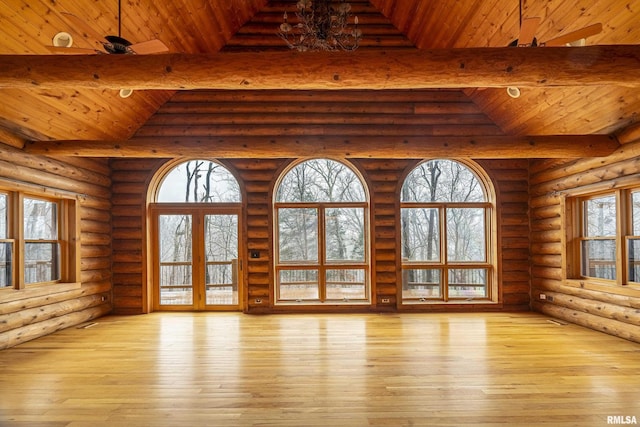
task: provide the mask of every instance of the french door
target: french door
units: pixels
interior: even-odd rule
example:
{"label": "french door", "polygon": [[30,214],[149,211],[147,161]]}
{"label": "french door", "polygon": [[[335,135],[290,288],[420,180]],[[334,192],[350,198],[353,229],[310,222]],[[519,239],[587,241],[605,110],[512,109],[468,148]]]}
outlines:
{"label": "french door", "polygon": [[241,264],[239,257],[240,214],[236,209],[213,208],[165,208],[154,210],[153,219],[155,244],[153,245],[154,257],[154,310],[181,310],[192,311],[215,310],[240,310],[242,301]]}

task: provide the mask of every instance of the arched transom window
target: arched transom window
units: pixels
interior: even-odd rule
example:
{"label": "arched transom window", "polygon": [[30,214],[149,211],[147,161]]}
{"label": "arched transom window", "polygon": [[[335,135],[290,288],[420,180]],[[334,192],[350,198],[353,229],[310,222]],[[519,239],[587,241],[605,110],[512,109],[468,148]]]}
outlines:
{"label": "arched transom window", "polygon": [[343,163],[328,159],[313,159],[299,163],[285,173],[275,191],[275,270],[276,282],[275,287],[276,303],[303,303],[312,304],[335,303],[365,303],[370,301],[368,240],[368,205],[366,192],[361,180],[356,173]]}
{"label": "arched transom window", "polygon": [[238,182],[228,169],[216,162],[208,160],[190,160],[181,163],[174,167],[164,177],[159,187],[156,199],[158,203],[233,203],[242,201]]}
{"label": "arched transom window", "polygon": [[493,253],[491,236],[492,218],[492,207],[484,184],[470,167],[458,161],[442,159],[436,159],[421,163],[407,177],[401,189],[402,281],[402,301],[406,303],[488,300],[497,297],[492,289],[494,268],[492,264]]}

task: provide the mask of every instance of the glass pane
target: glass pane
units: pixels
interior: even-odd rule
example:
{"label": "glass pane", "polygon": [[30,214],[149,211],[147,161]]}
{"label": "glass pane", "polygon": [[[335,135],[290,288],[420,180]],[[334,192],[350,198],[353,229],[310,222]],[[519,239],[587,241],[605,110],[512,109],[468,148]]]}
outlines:
{"label": "glass pane", "polygon": [[585,237],[616,236],[616,199],[614,195],[610,195],[584,201],[585,233]]}
{"label": "glass pane", "polygon": [[279,276],[279,300],[299,301],[306,300],[315,300],[319,299],[318,274],[318,270],[281,270]]}
{"label": "glass pane", "polygon": [[402,243],[402,254],[403,260],[414,261],[440,261],[440,233],[438,209],[434,208],[402,208],[401,213]]}
{"label": "glass pane", "polygon": [[160,269],[159,273],[160,295],[160,304],[167,305],[193,305],[192,256],[192,217],[188,215],[159,215],[159,233]]}
{"label": "glass pane", "polygon": [[616,279],[616,251],[614,238],[604,240],[588,240],[582,241],[582,275],[590,277],[614,280]]}
{"label": "glass pane", "polygon": [[211,305],[229,304],[238,305],[238,276],[237,272],[238,252],[238,215],[205,215],[205,243],[206,265],[205,277],[206,283],[206,304]]}
{"label": "glass pane", "polygon": [[408,175],[402,187],[401,198],[402,202],[482,202],[486,200],[482,184],[468,167],[457,161],[438,159],[422,163]]}
{"label": "glass pane", "polygon": [[478,269],[448,269],[448,293],[450,298],[457,298],[461,297],[470,298],[482,298],[487,297],[487,270],[482,268]]}
{"label": "glass pane", "polygon": [[58,240],[57,219],[57,204],[51,201],[28,198],[24,198],[24,238],[30,240]]}
{"label": "glass pane", "polygon": [[13,247],[12,243],[8,242],[0,242],[0,288],[13,286],[12,273],[12,259]]}
{"label": "glass pane", "polygon": [[282,202],[364,202],[366,199],[363,185],[355,173],[347,166],[337,161],[326,159],[312,159],[299,164],[289,171],[284,177],[277,190],[276,201]]}
{"label": "glass pane", "polygon": [[192,267],[191,264],[160,264],[160,304],[165,305],[193,305]]}
{"label": "glass pane", "polygon": [[318,262],[318,214],[316,209],[312,208],[280,208],[278,212],[279,248],[279,256],[280,262],[311,261]]}
{"label": "glass pane", "polygon": [[402,286],[403,284],[402,297],[405,299],[421,299],[438,298],[442,296],[441,289],[441,271],[438,269],[403,269]]}
{"label": "glass pane", "polygon": [[7,212],[7,204],[8,202],[6,194],[0,194],[0,239],[5,239],[8,237],[7,232],[7,223],[8,219]]}
{"label": "glass pane", "polygon": [[629,274],[629,281],[636,282],[640,282],[640,239],[629,239],[628,242],[629,266],[628,264]]}
{"label": "glass pane", "polygon": [[24,264],[24,269],[25,283],[27,284],[52,281],[60,279],[60,267],[59,263],[60,257],[60,248],[58,243],[54,242],[29,242],[25,243]]}
{"label": "glass pane", "polygon": [[484,208],[450,208],[446,210],[447,220],[447,256],[449,262],[455,261],[462,262],[469,261],[484,262],[486,259],[486,245],[485,236],[486,236]]}
{"label": "glass pane", "polygon": [[179,214],[177,215],[159,215],[159,222],[160,258],[160,262],[191,262],[192,252],[192,216]]}
{"label": "glass pane", "polygon": [[215,162],[207,160],[191,160],[180,164],[173,169],[164,178],[158,192],[157,202],[191,202],[206,203],[237,202],[241,201],[240,191],[238,183],[234,176],[223,166]]}
{"label": "glass pane", "polygon": [[364,208],[330,208],[325,211],[326,257],[327,261],[364,261],[365,257],[364,236]]}
{"label": "glass pane", "polygon": [[326,271],[326,298],[329,300],[354,300],[358,299],[362,300],[367,298],[367,291],[365,279],[365,269],[332,269]]}
{"label": "glass pane", "polygon": [[632,195],[632,206],[633,228],[633,236],[640,236],[640,192],[633,192]]}

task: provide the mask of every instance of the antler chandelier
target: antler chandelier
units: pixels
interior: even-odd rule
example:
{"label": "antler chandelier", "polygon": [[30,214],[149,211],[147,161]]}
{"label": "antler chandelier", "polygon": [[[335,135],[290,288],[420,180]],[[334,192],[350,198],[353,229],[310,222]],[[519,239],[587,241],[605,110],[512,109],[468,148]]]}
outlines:
{"label": "antler chandelier", "polygon": [[343,0],[340,0],[338,7],[334,7],[332,0],[298,0],[296,15],[298,23],[294,25],[289,23],[286,10],[284,14],[284,21],[279,28],[278,36],[284,40],[290,48],[300,51],[337,50],[343,50],[352,51],[358,48],[362,33],[358,28],[358,17],[354,17],[354,27],[350,28],[348,22],[350,15],[351,5]]}

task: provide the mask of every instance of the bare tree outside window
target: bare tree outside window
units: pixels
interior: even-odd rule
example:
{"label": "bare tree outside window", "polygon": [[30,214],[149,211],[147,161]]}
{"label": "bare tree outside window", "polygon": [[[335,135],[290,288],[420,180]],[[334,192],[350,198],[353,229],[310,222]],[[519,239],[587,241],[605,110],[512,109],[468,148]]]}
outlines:
{"label": "bare tree outside window", "polygon": [[13,242],[8,239],[8,199],[7,194],[0,193],[0,288],[13,286],[12,275],[12,264]]}
{"label": "bare tree outside window", "polygon": [[401,224],[403,271],[403,296],[407,299],[427,299],[449,297],[487,297],[487,214],[488,204],[483,185],[474,173],[465,165],[456,161],[444,159],[435,159],[420,164],[408,175],[401,190]]}
{"label": "bare tree outside window", "polygon": [[24,240],[24,268],[25,284],[60,280],[60,245],[58,231],[58,204],[52,201],[25,197],[23,201],[24,222],[23,226]]}
{"label": "bare tree outside window", "polygon": [[238,183],[234,176],[223,166],[215,162],[207,160],[189,160],[177,166],[163,179],[158,192],[157,201],[162,203],[173,202],[200,203],[213,203],[240,202],[240,192]]}
{"label": "bare tree outside window", "polygon": [[628,240],[628,260],[629,280],[633,282],[640,282],[640,191],[631,193],[631,201],[632,209],[631,207],[632,223],[632,235]]}
{"label": "bare tree outside window", "polygon": [[582,241],[582,274],[586,276],[612,280],[616,280],[616,257],[617,209],[616,196],[612,194],[586,200],[583,202],[584,224],[584,235]]}
{"label": "bare tree outside window", "polygon": [[[238,250],[239,234],[238,213],[228,211],[228,207],[241,201],[239,184],[233,175],[221,164],[208,160],[189,160],[174,167],[163,179],[157,193],[157,202],[181,206],[182,213],[172,213],[171,208],[158,215],[158,242],[160,303],[167,305],[192,305],[197,303],[195,295],[205,294],[206,305],[238,304]],[[226,211],[215,210],[220,203],[226,206]],[[188,205],[195,205],[191,210]],[[211,205],[205,208],[203,204]]]}
{"label": "bare tree outside window", "polygon": [[275,195],[278,263],[278,279],[277,292],[279,300],[312,301],[323,302],[327,300],[364,300],[369,299],[366,262],[367,204],[365,190],[359,177],[346,165],[330,159],[312,159],[299,164],[287,172],[280,182]]}

